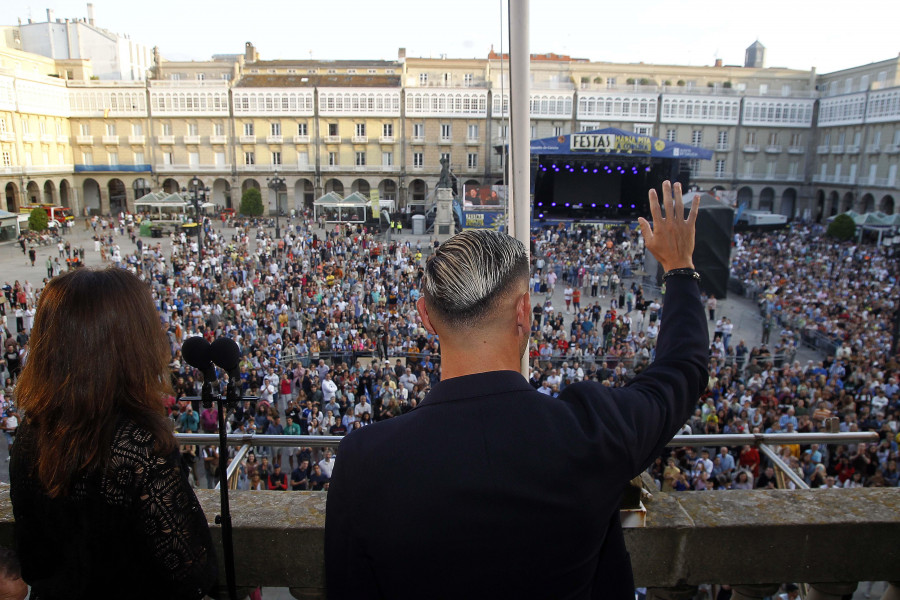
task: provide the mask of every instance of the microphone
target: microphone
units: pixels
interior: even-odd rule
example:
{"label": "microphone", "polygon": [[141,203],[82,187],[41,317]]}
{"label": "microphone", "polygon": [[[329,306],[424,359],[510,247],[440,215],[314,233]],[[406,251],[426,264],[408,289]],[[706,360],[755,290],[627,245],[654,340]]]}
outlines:
{"label": "microphone", "polygon": [[230,402],[240,400],[243,392],[240,382],[240,369],[239,365],[241,357],[241,352],[236,342],[230,338],[224,337],[214,340],[209,346],[209,356],[213,362],[228,374],[227,395]]}
{"label": "microphone", "polygon": [[212,382],[217,380],[215,368],[211,360],[211,344],[200,336],[197,336],[186,339],[182,346],[182,354],[185,361],[193,367],[201,371],[203,377],[202,396],[202,401],[205,407],[211,406],[212,400]]}

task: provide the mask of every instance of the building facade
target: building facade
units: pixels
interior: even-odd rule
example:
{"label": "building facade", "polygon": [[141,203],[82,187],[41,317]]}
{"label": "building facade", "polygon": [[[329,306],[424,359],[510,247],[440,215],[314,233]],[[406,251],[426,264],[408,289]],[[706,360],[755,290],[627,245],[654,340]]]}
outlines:
{"label": "building facade", "polygon": [[[509,72],[505,57],[492,53],[485,59],[411,58],[401,49],[395,61],[261,60],[249,42],[241,55],[229,55],[205,62],[170,63],[155,56],[148,81],[90,79],[91,64],[56,61],[10,48],[0,50],[0,207],[12,211],[24,204],[42,200],[63,203],[79,214],[134,210],[134,200],[152,190],[178,191],[196,175],[212,190],[212,202],[222,207],[237,207],[244,189],[260,188],[271,212],[305,208],[326,192],[373,194],[403,210],[416,210],[429,203],[440,174],[440,158],[447,158],[459,184],[495,184],[504,182],[504,148],[509,136]],[[692,66],[603,63],[552,54],[531,56],[531,138],[535,139],[612,126],[713,150],[713,160],[692,163],[692,182],[701,189],[734,190],[739,204],[817,221],[847,209],[896,212],[900,155],[900,61],[896,58],[825,75],[800,70],[722,65]],[[277,195],[266,185],[276,172],[287,184]]]}

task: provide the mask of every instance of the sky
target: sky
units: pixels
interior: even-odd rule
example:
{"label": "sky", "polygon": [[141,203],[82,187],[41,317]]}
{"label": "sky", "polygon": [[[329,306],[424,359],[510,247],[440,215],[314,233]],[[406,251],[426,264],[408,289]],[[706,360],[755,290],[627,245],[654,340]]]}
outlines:
{"label": "sky", "polygon": [[[757,0],[742,3],[724,0],[645,0],[641,2],[609,2],[605,0],[530,0],[530,52],[539,53],[553,52],[596,61],[711,66],[718,57],[727,65],[743,65],[744,49],[757,39],[767,48],[766,65],[826,73],[898,56],[900,41],[896,34],[900,5],[896,0],[855,0],[851,3],[828,0]],[[421,0],[278,0],[155,0],[149,4],[115,0],[93,0],[95,24],[151,47],[158,46],[164,58],[171,60],[207,60],[214,54],[242,54],[245,41],[253,42],[262,59],[396,59],[398,47],[405,47],[409,57],[485,58],[491,48],[508,50],[507,0],[450,0],[438,3]],[[86,17],[86,2],[73,0],[2,0],[0,24],[15,25],[18,18],[46,22],[46,8],[54,10],[54,18]]]}

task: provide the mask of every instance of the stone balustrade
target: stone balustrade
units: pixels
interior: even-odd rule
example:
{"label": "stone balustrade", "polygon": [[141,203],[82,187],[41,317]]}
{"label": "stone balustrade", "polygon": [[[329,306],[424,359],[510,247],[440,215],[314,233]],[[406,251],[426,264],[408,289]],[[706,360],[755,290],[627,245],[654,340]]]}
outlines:
{"label": "stone balustrade", "polygon": [[[855,588],[858,581],[892,581],[882,600],[900,600],[900,490],[893,488],[850,489],[715,491],[668,494],[657,492],[644,501],[648,511],[646,527],[624,530],[638,586],[649,588],[651,598],[691,598],[700,583],[729,584],[735,589],[735,600],[770,596],[782,582],[804,582],[811,585],[807,597],[816,600],[836,599]],[[245,595],[254,586],[287,587],[296,599],[324,598],[324,525],[326,494],[319,492],[232,492],[230,498],[233,525],[237,584]],[[0,484],[0,545],[11,545],[13,523],[8,484]],[[197,490],[217,542],[221,531],[213,522],[219,511],[218,491]]]}

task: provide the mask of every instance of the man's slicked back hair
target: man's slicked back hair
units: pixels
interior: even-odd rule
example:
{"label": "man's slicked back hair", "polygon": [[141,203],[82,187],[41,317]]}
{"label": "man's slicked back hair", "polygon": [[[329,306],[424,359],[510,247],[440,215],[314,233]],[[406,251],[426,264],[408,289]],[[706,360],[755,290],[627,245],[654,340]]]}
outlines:
{"label": "man's slicked back hair", "polygon": [[485,229],[464,230],[440,246],[426,264],[423,288],[425,300],[429,309],[437,312],[439,318],[449,325],[459,327],[473,327],[492,310],[496,299],[505,294],[515,281],[527,280],[529,271],[528,256],[522,243],[507,234]]}

